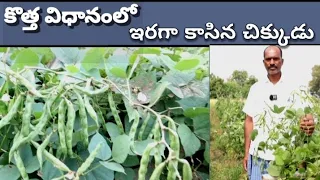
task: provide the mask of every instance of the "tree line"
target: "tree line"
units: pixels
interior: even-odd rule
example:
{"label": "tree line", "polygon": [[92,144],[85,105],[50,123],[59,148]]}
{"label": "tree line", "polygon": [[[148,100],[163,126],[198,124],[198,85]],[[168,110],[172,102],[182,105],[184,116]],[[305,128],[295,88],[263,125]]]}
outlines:
{"label": "tree line", "polygon": [[[258,81],[256,77],[252,75],[249,76],[248,72],[243,70],[235,70],[230,77],[226,80],[223,79],[213,74],[210,74],[210,94],[211,98],[215,99],[224,97],[227,98],[240,98],[242,99],[247,97],[249,91],[251,86],[256,82]],[[315,96],[320,97],[320,65],[315,65],[312,69],[312,79],[309,83],[309,87],[311,94]]]}

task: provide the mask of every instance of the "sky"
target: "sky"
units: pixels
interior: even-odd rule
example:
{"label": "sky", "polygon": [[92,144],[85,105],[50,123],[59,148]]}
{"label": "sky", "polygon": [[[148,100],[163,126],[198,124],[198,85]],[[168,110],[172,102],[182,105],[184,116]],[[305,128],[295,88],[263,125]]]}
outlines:
{"label": "sky", "polygon": [[[250,76],[252,75],[259,79],[263,79],[266,75],[266,71],[262,61],[263,59],[263,51],[268,46],[264,45],[220,45],[214,45],[210,47],[210,73],[211,73],[225,79],[229,78],[234,70],[246,70]],[[312,77],[312,67],[315,65],[320,65],[320,46],[312,45],[306,45],[300,46],[296,45],[292,45],[283,48],[283,55],[284,63],[282,67],[282,72],[288,76],[296,79],[297,83],[301,85],[308,86],[309,81],[311,81]]]}

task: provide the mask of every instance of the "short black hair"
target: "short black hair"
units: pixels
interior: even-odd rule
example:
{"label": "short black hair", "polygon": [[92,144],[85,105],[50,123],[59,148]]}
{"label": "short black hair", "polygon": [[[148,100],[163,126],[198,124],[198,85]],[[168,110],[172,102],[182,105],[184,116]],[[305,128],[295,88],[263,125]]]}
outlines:
{"label": "short black hair", "polygon": [[279,49],[280,53],[280,57],[282,58],[282,50],[280,46],[276,45],[271,45],[267,47],[266,47],[264,51],[263,52],[263,57],[265,57],[265,52],[269,47],[274,46],[272,47],[277,47]]}

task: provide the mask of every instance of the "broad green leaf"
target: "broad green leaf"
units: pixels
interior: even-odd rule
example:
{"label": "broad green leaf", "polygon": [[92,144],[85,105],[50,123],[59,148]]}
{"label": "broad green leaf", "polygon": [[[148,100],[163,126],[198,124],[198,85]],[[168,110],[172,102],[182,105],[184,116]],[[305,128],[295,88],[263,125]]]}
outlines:
{"label": "broad green leaf", "polygon": [[6,52],[7,50],[7,48],[5,47],[0,47],[0,52]]}
{"label": "broad green leaf", "polygon": [[254,129],[251,134],[251,139],[252,141],[255,140],[255,139],[258,134],[258,130],[256,129]]}
{"label": "broad green leaf", "polygon": [[169,82],[173,85],[178,86],[184,86],[191,82],[195,76],[194,73],[190,73],[174,71],[169,71],[167,74],[162,77],[161,81],[165,81]]}
{"label": "broad green leaf", "polygon": [[0,100],[0,115],[3,116],[7,114],[7,106],[4,102]]}
{"label": "broad green leaf", "polygon": [[105,62],[105,68],[106,72],[109,77],[114,77],[122,79],[126,77],[127,75],[126,73],[128,65],[129,65],[129,57],[126,55],[112,55],[114,56],[110,56]]}
{"label": "broad green leaf", "polygon": [[189,108],[184,111],[184,115],[187,117],[188,117],[192,118],[202,114],[208,114],[208,118],[209,116],[210,111],[209,108],[205,107],[198,107],[196,108]]}
{"label": "broad green leaf", "polygon": [[117,67],[115,67],[111,69],[110,72],[114,75],[120,78],[126,78],[127,76],[126,72],[122,69]]}
{"label": "broad green leaf", "polygon": [[136,73],[140,73],[136,75],[138,76],[133,77],[130,81],[130,83],[133,88],[137,88],[139,91],[144,92],[144,94],[150,95],[150,94],[155,88],[157,81],[157,75],[155,71],[146,72],[144,71],[136,72]]}
{"label": "broad green leaf", "polygon": [[[0,157],[0,168],[1,166],[2,165],[6,165],[10,163],[8,163],[9,153],[3,153]],[[0,138],[2,142],[3,139],[4,138]]]}
{"label": "broad green leaf", "polygon": [[207,52],[209,52],[210,48],[206,47],[204,47],[199,50],[199,54],[203,54]]}
{"label": "broad green leaf", "polygon": [[88,75],[89,76],[90,76],[96,80],[101,81],[102,79],[101,75],[100,74],[100,70],[97,68],[93,68],[89,70],[90,71],[84,72],[83,71],[81,68],[80,70],[84,73]]}
{"label": "broad green leaf", "polygon": [[181,99],[182,98],[191,97],[198,97],[206,99],[208,99],[210,95],[209,85],[208,87],[209,82],[206,81],[206,78],[205,78],[201,81],[194,81],[183,87],[176,88],[182,95]]}
{"label": "broad green leaf", "polygon": [[67,157],[64,161],[65,164],[70,170],[77,171],[77,169],[82,165],[80,164],[79,164],[76,158],[73,158]]}
{"label": "broad green leaf", "polygon": [[31,50],[29,49],[23,49],[18,53],[16,57],[13,65],[11,66],[12,70],[16,71],[19,70],[23,69],[26,66],[37,66],[39,64],[40,60],[37,54]]}
{"label": "broad green leaf", "polygon": [[39,102],[39,103],[34,102],[32,106],[32,113],[35,117],[37,120],[40,116],[41,117],[43,111],[44,105],[44,104]]}
{"label": "broad green leaf", "polygon": [[304,109],[300,108],[296,111],[296,116],[299,118],[303,117],[304,115],[305,117]]}
{"label": "broad green leaf", "polygon": [[188,157],[193,155],[200,149],[201,145],[200,141],[190,129],[189,127],[184,124],[180,124],[182,125],[179,125],[178,130],[177,129],[181,142],[181,143],[184,149],[185,153],[186,156]]}
{"label": "broad green leaf", "polygon": [[105,139],[104,139],[102,135],[97,132],[91,139],[89,144],[88,151],[91,153],[96,147],[99,143],[102,143],[102,147],[100,151],[97,155],[96,158],[98,158],[102,160],[106,160],[110,158],[111,156],[111,150]]}
{"label": "broad green leaf", "polygon": [[140,48],[132,53],[135,54],[153,54],[160,55],[161,51],[161,50],[160,48],[156,48],[148,47],[147,48],[143,47],[141,48]]}
{"label": "broad green leaf", "polygon": [[70,64],[72,65],[67,65],[66,67],[67,71],[69,71],[71,73],[76,73],[80,72],[80,70],[76,65]]}
{"label": "broad green leaf", "polygon": [[305,115],[306,114],[310,114],[312,111],[313,110],[309,107],[305,107],[304,110]]}
{"label": "broad green leaf", "polygon": [[273,176],[279,176],[281,171],[280,172],[280,168],[278,166],[271,164],[267,170],[270,175]]}
{"label": "broad green leaf", "polygon": [[[134,148],[135,152],[139,154],[140,155],[142,155],[145,149],[148,145],[149,144],[155,141],[152,139],[145,139],[147,140],[140,141],[136,141],[134,145]],[[165,146],[161,145],[163,146],[160,146],[160,154],[163,154],[165,149]],[[152,150],[150,153],[151,157],[153,154],[154,156],[155,150]]]}
{"label": "broad green leaf", "polygon": [[137,156],[128,155],[126,159],[122,164],[124,167],[131,167],[136,166],[140,164],[140,162]]}
{"label": "broad green leaf", "polygon": [[[184,98],[185,97],[185,93],[183,92],[183,88],[189,84],[194,78],[195,77],[195,73],[190,73],[175,71],[169,71],[167,74],[162,77],[161,82],[169,82],[171,83],[168,87],[171,91],[173,93],[180,98]],[[196,90],[199,91],[199,89]],[[190,96],[192,96],[191,93]]]}
{"label": "broad green leaf", "polygon": [[55,56],[54,54],[49,47],[38,47],[34,48],[30,48],[33,52],[37,53],[37,54],[42,56],[41,61],[42,64],[47,64],[53,60],[54,60]]}
{"label": "broad green leaf", "polygon": [[83,50],[81,50],[75,47],[63,47],[61,48],[55,47],[49,49],[55,54],[56,58],[60,61],[65,65],[76,64],[82,61],[85,51]]}
{"label": "broad green leaf", "polygon": [[150,107],[156,104],[159,99],[160,99],[163,94],[163,93],[165,90],[170,84],[170,83],[165,81],[163,82],[162,82],[156,86],[156,89],[152,92],[150,101],[150,105],[149,105]]}
{"label": "broad green leaf", "polygon": [[276,165],[280,166],[284,165],[284,162],[282,158],[280,157],[282,156],[275,156],[275,159]]}
{"label": "broad green leaf", "polygon": [[95,168],[87,174],[85,176],[81,176],[80,179],[81,180],[114,180],[114,171],[108,169],[103,166],[102,166],[98,163],[94,163],[90,166],[93,167],[98,167],[96,168]]}
{"label": "broad green leaf", "polygon": [[0,171],[1,177],[0,175],[0,180],[16,180],[21,176],[19,171],[17,167],[14,165],[6,165],[1,167],[0,166]]}
{"label": "broad green leaf", "polygon": [[126,168],[124,169],[126,174],[121,173],[117,172],[115,174],[115,179],[118,180],[135,180],[137,176],[134,170],[130,168]]}
{"label": "broad green leaf", "polygon": [[104,61],[104,56],[106,52],[106,48],[90,48],[86,53],[82,61],[82,65],[85,70],[88,71],[94,68],[100,67],[104,67],[100,65],[103,65]]}
{"label": "broad green leaf", "polygon": [[165,67],[169,69],[174,69],[175,64],[176,64],[169,56],[165,55],[161,55],[145,54],[147,55],[142,55],[142,57],[150,61],[153,66],[157,68],[161,68]]}
{"label": "broad green leaf", "polygon": [[199,66],[200,61],[197,59],[184,59],[186,60],[182,60],[178,62],[175,66],[175,70],[176,69],[181,71],[188,70],[195,68],[198,64]]}
{"label": "broad green leaf", "polygon": [[193,122],[194,132],[196,135],[209,142],[210,140],[210,119],[209,114],[202,114],[204,115],[200,115],[193,118]]}
{"label": "broad green leaf", "polygon": [[51,180],[55,178],[61,177],[63,174],[60,170],[55,167],[54,166],[50,161],[45,161],[43,167],[42,172],[41,172],[43,176],[42,177],[43,180]]}
{"label": "broad green leaf", "polygon": [[203,107],[208,103],[207,99],[199,97],[191,96],[190,97],[184,98],[177,101],[179,104],[184,110],[195,107]]}
{"label": "broad green leaf", "polygon": [[108,133],[111,138],[111,139],[114,143],[116,137],[117,137],[121,134],[118,126],[114,123],[108,122],[106,125]]}
{"label": "broad green leaf", "polygon": [[278,114],[282,113],[285,108],[286,107],[279,107],[276,105],[274,105],[274,109],[273,112],[277,114]]}
{"label": "broad green leaf", "polygon": [[101,164],[108,169],[109,169],[113,171],[120,172],[124,174],[125,174],[125,171],[122,165],[118,163],[112,162],[106,162],[100,161],[100,165]]}
{"label": "broad green leaf", "polygon": [[119,163],[123,163],[126,159],[130,150],[130,137],[128,135],[124,134],[121,135],[116,137],[114,140],[112,148],[112,159],[117,162]]}

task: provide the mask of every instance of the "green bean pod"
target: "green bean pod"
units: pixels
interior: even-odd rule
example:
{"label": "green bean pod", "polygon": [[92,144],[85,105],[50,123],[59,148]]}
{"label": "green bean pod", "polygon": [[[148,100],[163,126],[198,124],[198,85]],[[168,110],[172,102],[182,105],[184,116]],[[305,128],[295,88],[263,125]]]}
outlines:
{"label": "green bean pod", "polygon": [[[43,152],[44,154],[47,159],[48,160],[57,168],[63,171],[70,172],[71,170],[62,162],[53,155],[48,152],[47,150],[43,150]],[[41,147],[40,146],[37,142],[33,141],[30,142],[37,148]]]}
{"label": "green bean pod", "polygon": [[50,118],[49,116],[46,108],[44,108],[44,110],[40,118],[39,117],[39,121],[37,125],[35,126],[34,131],[30,132],[31,133],[27,136],[27,140],[30,141],[34,139],[37,135],[42,133],[42,131],[46,125]]}
{"label": "green bean pod", "polygon": [[163,172],[163,170],[167,163],[165,160],[164,162],[160,163],[154,170],[149,180],[159,180],[162,172]]}
{"label": "green bean pod", "polygon": [[179,163],[180,161],[183,165],[183,178],[181,179],[186,180],[191,180],[193,179],[193,175],[191,167],[188,161],[184,159],[179,159]]}
{"label": "green bean pod", "polygon": [[156,124],[158,123],[156,120],[152,127],[152,129],[149,133],[148,135],[148,139],[152,139],[152,138],[154,135],[156,128]]}
{"label": "green bean pod", "polygon": [[167,180],[175,180],[177,175],[176,172],[175,165],[176,167],[176,161],[172,160],[168,163],[168,169]]}
{"label": "green bean pod", "polygon": [[[98,128],[99,128],[99,125],[98,118],[97,114],[92,106],[91,107],[90,101],[88,95],[84,93],[84,103],[87,111],[90,116],[96,123]],[[90,85],[91,83],[91,79],[88,79],[86,84],[86,88],[84,89],[89,90]]]}
{"label": "green bean pod", "polygon": [[138,139],[139,141],[143,140],[143,134],[145,130],[146,126],[147,128],[148,122],[151,116],[149,112],[147,112],[147,115],[144,121],[143,120],[143,124],[142,124],[139,132]]}
{"label": "green bean pod", "polygon": [[26,169],[24,165],[23,161],[19,153],[19,151],[15,151],[14,153],[14,157],[15,159],[16,165],[21,175],[23,180],[29,180],[28,173],[27,175]]}
{"label": "green bean pod", "polygon": [[22,117],[22,126],[21,131],[23,136],[28,136],[30,131],[30,123],[32,112],[32,107],[34,100],[34,96],[29,93],[28,92],[25,103],[24,113]]}
{"label": "green bean pod", "polygon": [[140,119],[140,117],[139,113],[135,110],[133,111],[134,115],[134,120],[129,132],[129,136],[132,142],[133,140],[134,142],[136,133],[139,123]]}
{"label": "green bean pod", "polygon": [[105,92],[109,89],[109,85],[105,85],[105,86],[99,89],[95,90],[89,90],[84,88],[77,85],[74,85],[73,88],[81,92],[82,93],[90,96],[97,95],[101,94]]}
{"label": "green bean pod", "polygon": [[9,111],[0,121],[0,129],[5,126],[9,124],[10,122],[14,117],[18,111],[19,107],[23,100],[23,97],[20,93],[17,98]]}
{"label": "green bean pod", "polygon": [[66,103],[68,108],[67,115],[68,118],[66,126],[66,142],[69,156],[73,157],[72,144],[72,138],[74,126],[75,118],[76,114],[72,102],[65,98]]}
{"label": "green bean pod", "polygon": [[90,116],[96,123],[98,128],[99,128],[99,125],[98,118],[97,114],[94,109],[90,103],[89,99],[87,95],[84,95],[84,103],[87,111]]}
{"label": "green bean pod", "polygon": [[156,123],[155,126],[153,133],[155,141],[156,140],[157,141],[161,141],[161,130],[160,125],[158,121],[154,122]]}
{"label": "green bean pod", "polygon": [[155,154],[154,155],[155,164],[156,168],[162,161],[162,158],[160,152],[160,147],[159,146],[160,145],[156,146]]}
{"label": "green bean pod", "polygon": [[148,167],[150,156],[151,150],[157,146],[155,145],[157,145],[159,144],[154,142],[149,144],[148,145],[144,151],[141,158],[140,165],[138,173],[138,180],[145,180],[146,175]]}
{"label": "green bean pod", "polygon": [[34,85],[33,85],[25,78],[19,74],[9,69],[6,69],[6,71],[9,75],[13,76],[25,86],[30,92],[36,96],[41,97],[43,98],[44,96],[36,89]]}
{"label": "green bean pod", "polygon": [[44,140],[41,145],[37,148],[37,154],[36,152],[38,160],[40,165],[40,169],[42,169],[42,162],[43,164],[42,154],[45,149],[49,143],[50,141],[51,135],[52,137],[52,131]]}
{"label": "green bean pod", "polygon": [[76,90],[75,93],[76,94],[79,106],[79,113],[81,129],[81,138],[83,143],[85,147],[87,147],[89,143],[88,127],[88,123],[86,111],[83,98],[81,96]]}
{"label": "green bean pod", "polygon": [[99,143],[91,153],[89,156],[81,165],[78,169],[77,171],[77,175],[81,175],[89,168],[91,164],[94,160],[96,156],[99,152],[102,147],[102,143]]}
{"label": "green bean pod", "polygon": [[124,130],[123,125],[120,118],[118,113],[116,107],[115,103],[113,99],[113,95],[111,91],[109,92],[108,93],[108,99],[110,107],[111,110],[117,125],[118,125],[120,132],[120,134],[124,134]]}
{"label": "green bean pod", "polygon": [[170,146],[173,150],[176,157],[179,158],[180,148],[180,143],[179,138],[176,132],[177,130],[176,131],[176,126],[174,120],[167,116],[164,117],[167,119],[168,119],[168,125],[170,130],[169,131]]}
{"label": "green bean pod", "polygon": [[66,113],[67,107],[64,99],[63,98],[60,102],[58,110],[58,131],[60,142],[60,150],[62,154],[66,155],[67,153],[66,135],[65,132],[66,126],[65,128]]}
{"label": "green bean pod", "polygon": [[10,163],[13,156],[15,151],[17,151],[18,147],[17,148],[18,142],[19,144],[22,138],[21,132],[19,132],[16,134],[15,135],[12,142],[13,142],[13,143],[10,149],[9,154],[9,161]]}
{"label": "green bean pod", "polygon": [[[169,131],[170,146],[173,151],[173,155],[177,158],[179,158],[180,150],[180,146],[179,137],[175,134],[172,133],[175,132],[176,132],[176,126],[174,121],[170,117],[166,116],[166,119],[168,119],[168,124],[169,128],[173,131]],[[177,174],[176,173],[176,169],[178,169],[178,161],[174,159],[175,160],[173,160],[169,162],[168,171],[168,180],[171,179],[176,179]]]}

